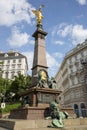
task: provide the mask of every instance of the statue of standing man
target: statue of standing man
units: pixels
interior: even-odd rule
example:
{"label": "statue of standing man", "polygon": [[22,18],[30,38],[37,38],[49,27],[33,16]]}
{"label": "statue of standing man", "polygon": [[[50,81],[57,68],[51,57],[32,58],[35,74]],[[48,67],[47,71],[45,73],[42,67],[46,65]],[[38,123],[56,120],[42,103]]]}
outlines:
{"label": "statue of standing man", "polygon": [[33,10],[31,11],[35,14],[37,22],[37,25],[42,25],[42,19],[44,18],[42,14],[42,7],[44,7],[44,5],[41,5],[38,10]]}

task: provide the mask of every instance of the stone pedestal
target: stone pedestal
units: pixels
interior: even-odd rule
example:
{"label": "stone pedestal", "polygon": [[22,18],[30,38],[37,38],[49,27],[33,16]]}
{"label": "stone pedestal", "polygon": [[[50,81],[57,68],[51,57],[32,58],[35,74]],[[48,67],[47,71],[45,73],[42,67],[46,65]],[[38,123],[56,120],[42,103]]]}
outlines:
{"label": "stone pedestal", "polygon": [[[42,107],[38,106],[39,107],[26,107],[12,110],[10,113],[10,118],[15,119],[22,119],[33,120],[37,119],[35,120],[40,119],[44,119],[49,116],[50,116],[50,114],[49,107],[45,107],[47,106]],[[73,117],[74,113],[72,108],[62,108],[61,111],[66,111],[71,115],[69,116]]]}
{"label": "stone pedestal", "polygon": [[26,96],[28,101],[29,106],[35,107],[39,107],[37,106],[42,107],[48,107],[49,106],[49,102],[50,104],[51,102],[56,100],[54,99],[58,100],[58,97],[61,92],[62,91],[54,90],[56,89],[44,88],[35,88],[37,87],[33,88],[35,87],[32,88],[28,90],[21,94],[23,95],[21,95],[22,97]]}
{"label": "stone pedestal", "polygon": [[[12,110],[10,113],[10,118],[15,119],[30,119],[28,120],[37,119],[44,119],[44,118],[49,116],[50,114],[49,108],[49,104],[53,101],[55,101],[55,98],[57,101],[59,94],[62,92],[60,91],[48,88],[34,88],[34,87],[30,89],[23,93],[22,94],[23,98],[25,96],[27,96],[27,98],[29,102],[28,103],[30,104],[25,104],[27,105],[20,107],[22,108]],[[62,111],[66,111],[71,115],[73,115],[73,109],[71,108],[61,108]]]}
{"label": "stone pedestal", "polygon": [[48,88],[35,88],[37,87],[33,88],[35,87],[31,88],[20,95],[24,98],[26,96],[27,98],[25,99],[29,100],[25,102],[27,102],[25,106],[23,103],[21,108],[12,110],[10,114],[10,118],[17,119],[38,119],[36,118],[41,119],[43,119],[48,116],[49,116],[49,103],[50,103],[56,99],[58,99],[58,97],[61,92],[61,91],[56,90]]}

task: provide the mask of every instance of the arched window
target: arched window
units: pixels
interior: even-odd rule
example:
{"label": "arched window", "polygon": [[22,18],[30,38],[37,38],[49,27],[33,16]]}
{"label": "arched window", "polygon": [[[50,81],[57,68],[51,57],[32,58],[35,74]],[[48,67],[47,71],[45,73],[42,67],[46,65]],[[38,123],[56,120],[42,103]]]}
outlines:
{"label": "arched window", "polygon": [[76,104],[74,104],[74,111],[76,114],[78,118],[79,116],[79,112],[78,105]]}
{"label": "arched window", "polygon": [[85,104],[83,103],[82,102],[80,106],[81,108],[82,117],[87,117]]}

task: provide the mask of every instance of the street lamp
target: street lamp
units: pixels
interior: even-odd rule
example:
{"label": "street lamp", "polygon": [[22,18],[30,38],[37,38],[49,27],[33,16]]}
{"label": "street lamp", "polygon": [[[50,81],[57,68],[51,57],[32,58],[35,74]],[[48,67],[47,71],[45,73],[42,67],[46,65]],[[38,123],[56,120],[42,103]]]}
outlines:
{"label": "street lamp", "polygon": [[1,104],[1,108],[4,109],[6,105],[5,101],[6,89],[6,81],[5,83],[4,89],[3,102]]}

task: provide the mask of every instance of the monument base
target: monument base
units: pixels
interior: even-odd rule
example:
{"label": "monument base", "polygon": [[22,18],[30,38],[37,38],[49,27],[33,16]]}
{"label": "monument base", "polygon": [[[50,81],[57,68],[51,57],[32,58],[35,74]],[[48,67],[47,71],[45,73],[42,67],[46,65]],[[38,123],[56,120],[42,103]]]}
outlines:
{"label": "monument base", "polygon": [[[54,90],[56,89],[44,88],[38,88],[34,87],[36,88],[31,88],[25,92],[21,94],[22,98],[27,97],[26,100],[27,98],[26,104],[22,104],[21,108],[15,109],[10,112],[10,118],[15,119],[31,119],[29,120],[36,119],[43,119],[49,116],[50,114],[49,108],[49,104],[53,101],[58,100],[58,97],[61,92],[62,91]],[[73,109],[71,108],[62,108],[61,111],[66,111],[71,115],[73,115]]]}
{"label": "monument base", "polygon": [[23,102],[21,108],[12,110],[10,113],[10,118],[17,119],[43,119],[48,116],[49,116],[49,105],[53,100],[54,102],[56,98],[57,99],[59,95],[62,92],[60,91],[48,88],[41,88],[34,87],[30,88],[30,89],[26,91],[21,94],[22,99],[26,100],[24,101]]}
{"label": "monument base", "polygon": [[49,116],[49,108],[41,107],[26,107],[28,108],[24,107],[26,108],[21,108],[12,110],[10,113],[10,118],[15,119],[27,119],[31,120],[36,119],[43,119],[48,116]]}
{"label": "monument base", "polygon": [[51,102],[59,99],[58,98],[58,97],[60,94],[62,92],[54,89],[48,88],[43,88],[33,87],[31,88],[30,89],[26,91],[21,94],[22,99],[26,98],[25,99],[25,103],[24,103],[24,101],[22,105],[26,105],[25,104],[26,103],[30,105],[28,106],[36,107],[40,106],[38,107],[42,106],[40,107],[48,107]]}
{"label": "monument base", "polygon": [[[24,107],[26,108],[22,108],[11,110],[10,114],[10,118],[13,119],[26,119],[31,120],[40,119],[44,119],[49,116],[50,116],[50,114],[49,107],[26,107],[28,108]],[[72,118],[74,115],[73,109],[71,108],[62,108],[61,111],[67,111]]]}

